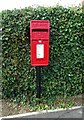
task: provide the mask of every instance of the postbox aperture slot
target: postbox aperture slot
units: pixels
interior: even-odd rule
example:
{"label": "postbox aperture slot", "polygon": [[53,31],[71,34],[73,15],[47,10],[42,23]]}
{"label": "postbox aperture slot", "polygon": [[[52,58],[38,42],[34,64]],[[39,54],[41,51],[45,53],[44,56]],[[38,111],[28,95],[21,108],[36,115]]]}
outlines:
{"label": "postbox aperture slot", "polygon": [[32,29],[32,32],[48,32],[48,29]]}

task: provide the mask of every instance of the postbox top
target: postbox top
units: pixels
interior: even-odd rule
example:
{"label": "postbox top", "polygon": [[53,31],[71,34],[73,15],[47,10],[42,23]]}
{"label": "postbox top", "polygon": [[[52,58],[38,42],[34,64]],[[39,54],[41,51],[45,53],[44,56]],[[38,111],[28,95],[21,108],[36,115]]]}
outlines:
{"label": "postbox top", "polygon": [[50,24],[49,20],[31,20],[30,25],[31,29],[49,29]]}

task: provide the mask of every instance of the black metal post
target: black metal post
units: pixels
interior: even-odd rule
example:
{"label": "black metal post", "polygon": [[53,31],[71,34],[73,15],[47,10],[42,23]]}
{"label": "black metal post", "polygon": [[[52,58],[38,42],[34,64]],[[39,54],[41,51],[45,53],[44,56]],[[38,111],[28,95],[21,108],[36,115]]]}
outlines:
{"label": "black metal post", "polygon": [[40,66],[36,66],[36,97],[40,99],[41,93],[41,67]]}

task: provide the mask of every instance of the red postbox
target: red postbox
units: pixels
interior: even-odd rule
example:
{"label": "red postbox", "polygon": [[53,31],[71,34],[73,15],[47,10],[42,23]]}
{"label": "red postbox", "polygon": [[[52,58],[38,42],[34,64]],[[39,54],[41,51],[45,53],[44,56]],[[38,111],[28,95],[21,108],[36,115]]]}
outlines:
{"label": "red postbox", "polygon": [[49,20],[31,20],[30,25],[30,44],[31,58],[31,65],[34,66],[47,66],[49,62],[49,42],[50,36],[49,38],[50,34],[49,36],[50,32],[50,25]]}

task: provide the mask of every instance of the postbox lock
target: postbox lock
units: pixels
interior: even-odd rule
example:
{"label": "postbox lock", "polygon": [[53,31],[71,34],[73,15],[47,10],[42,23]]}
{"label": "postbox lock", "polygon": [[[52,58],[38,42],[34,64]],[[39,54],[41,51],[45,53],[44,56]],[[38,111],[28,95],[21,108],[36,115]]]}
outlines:
{"label": "postbox lock", "polygon": [[39,43],[42,43],[42,40],[38,40]]}

